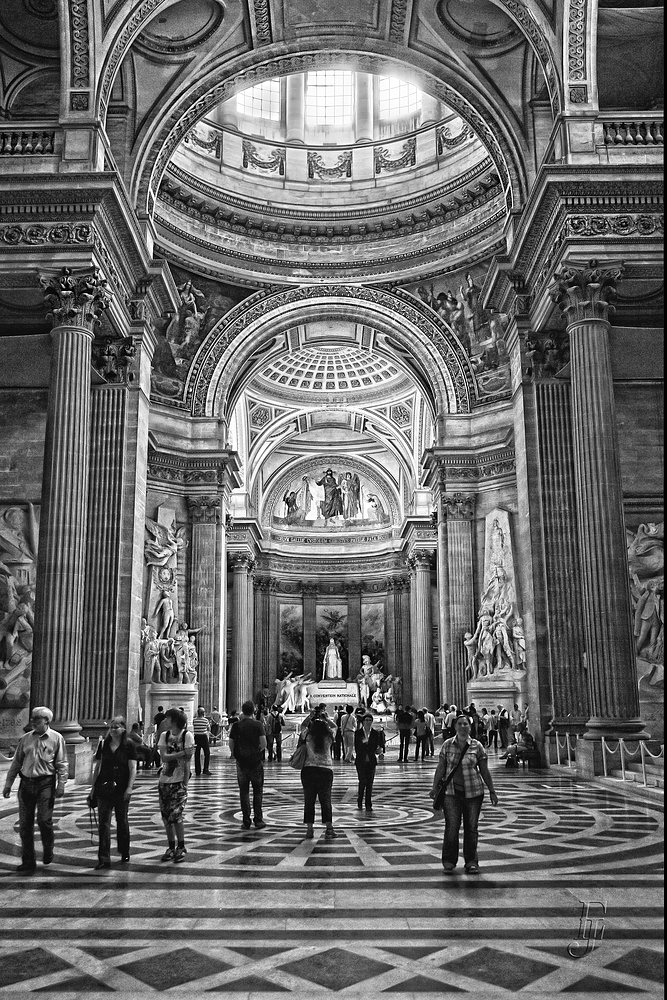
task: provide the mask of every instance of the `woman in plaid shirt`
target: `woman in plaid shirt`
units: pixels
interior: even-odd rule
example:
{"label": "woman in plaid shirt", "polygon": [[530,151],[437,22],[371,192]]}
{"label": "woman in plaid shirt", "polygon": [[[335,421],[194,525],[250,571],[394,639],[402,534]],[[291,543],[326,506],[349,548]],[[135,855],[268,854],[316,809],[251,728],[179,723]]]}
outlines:
{"label": "woman in plaid shirt", "polygon": [[478,836],[478,823],[484,795],[484,783],[488,787],[491,804],[497,806],[498,800],[489,771],[486,752],[482,744],[470,736],[470,721],[467,715],[461,714],[456,718],[455,730],[456,735],[443,743],[430,796],[434,797],[441,779],[449,777],[444,800],[445,831],[443,843],[442,858],[445,873],[451,873],[455,869],[459,855],[459,835],[462,818],[464,829],[463,854],[466,873],[475,874],[479,872],[477,852]]}

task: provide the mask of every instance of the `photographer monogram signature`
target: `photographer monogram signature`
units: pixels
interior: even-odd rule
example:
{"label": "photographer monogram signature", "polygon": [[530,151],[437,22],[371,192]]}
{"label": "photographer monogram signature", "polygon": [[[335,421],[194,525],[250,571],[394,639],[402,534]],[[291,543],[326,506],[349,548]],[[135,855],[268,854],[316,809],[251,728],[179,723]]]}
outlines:
{"label": "photographer monogram signature", "polygon": [[[578,937],[568,944],[567,951],[571,958],[576,959],[582,958],[593,951],[597,945],[601,943],[604,935],[605,925],[604,918],[607,912],[607,902],[591,901],[582,904],[582,910],[580,919]],[[593,908],[599,908],[598,912]]]}

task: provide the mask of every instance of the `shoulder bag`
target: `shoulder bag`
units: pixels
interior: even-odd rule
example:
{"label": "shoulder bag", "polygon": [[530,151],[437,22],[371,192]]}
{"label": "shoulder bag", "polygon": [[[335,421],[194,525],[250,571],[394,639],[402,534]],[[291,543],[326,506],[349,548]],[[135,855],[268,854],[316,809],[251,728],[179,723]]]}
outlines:
{"label": "shoulder bag", "polygon": [[288,762],[289,766],[297,770],[301,770],[305,765],[307,758],[307,749],[305,741],[299,742]]}
{"label": "shoulder bag", "polygon": [[466,744],[458,762],[448,775],[442,777],[438,785],[433,800],[433,807],[434,811],[439,811],[443,810],[446,791],[447,786],[460,766],[470,744]]}

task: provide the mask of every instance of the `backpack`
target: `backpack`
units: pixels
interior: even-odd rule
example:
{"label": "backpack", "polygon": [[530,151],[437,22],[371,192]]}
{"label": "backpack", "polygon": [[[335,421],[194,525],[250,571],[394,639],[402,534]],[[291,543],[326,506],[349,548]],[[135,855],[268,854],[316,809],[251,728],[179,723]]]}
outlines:
{"label": "backpack", "polygon": [[229,737],[234,743],[234,749],[233,754],[240,766],[248,769],[255,767],[263,761],[263,751],[259,748],[255,726],[248,732],[249,726],[241,724],[242,720],[238,720],[232,727]]}

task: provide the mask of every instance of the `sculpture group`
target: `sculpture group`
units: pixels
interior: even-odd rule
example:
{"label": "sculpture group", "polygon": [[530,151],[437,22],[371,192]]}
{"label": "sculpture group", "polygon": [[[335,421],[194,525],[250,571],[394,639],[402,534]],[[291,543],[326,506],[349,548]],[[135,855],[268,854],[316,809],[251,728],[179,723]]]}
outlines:
{"label": "sculpture group", "polygon": [[191,630],[186,623],[179,622],[174,636],[160,637],[156,629],[143,618],[141,635],[143,670],[142,680],[146,683],[177,684],[194,684],[197,680],[198,656],[196,645],[196,634],[201,630]]}

